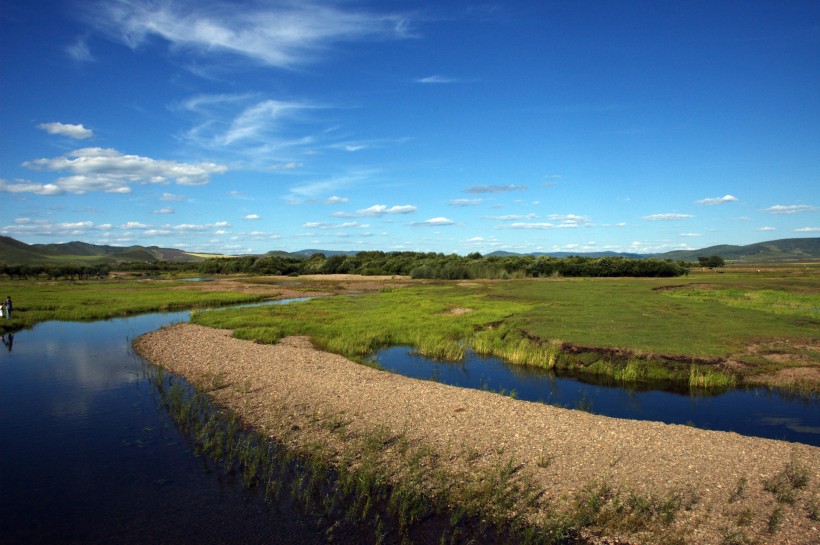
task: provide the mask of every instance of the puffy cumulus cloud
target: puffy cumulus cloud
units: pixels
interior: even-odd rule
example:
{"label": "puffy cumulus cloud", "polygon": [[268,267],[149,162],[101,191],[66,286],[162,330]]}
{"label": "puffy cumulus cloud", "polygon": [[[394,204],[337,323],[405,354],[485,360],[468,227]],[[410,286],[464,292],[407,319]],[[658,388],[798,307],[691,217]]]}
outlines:
{"label": "puffy cumulus cloud", "polygon": [[336,204],[340,204],[347,203],[349,199],[345,197],[336,196],[334,195],[325,200],[324,202],[329,205]]}
{"label": "puffy cumulus cloud", "polygon": [[43,158],[25,162],[23,165],[33,170],[62,171],[70,173],[51,184],[40,184],[32,182],[10,183],[0,180],[0,190],[11,192],[28,192],[44,195],[57,195],[65,193],[82,194],[94,191],[114,193],[131,193],[131,184],[162,184],[174,181],[180,185],[203,185],[208,183],[211,175],[227,172],[228,167],[214,163],[200,163],[192,164],[123,154],[113,149],[93,148],[83,148],[58,157],[49,159]]}
{"label": "puffy cumulus cloud", "polygon": [[445,217],[436,217],[424,221],[411,223],[414,226],[445,226],[454,225],[455,222]]}
{"label": "puffy cumulus cloud", "polygon": [[243,216],[242,220],[259,220],[262,218],[257,214],[250,214]]}
{"label": "puffy cumulus cloud", "polygon": [[395,205],[391,207],[384,205],[374,205],[368,208],[359,210],[354,214],[339,212],[334,213],[333,216],[338,217],[381,217],[385,215],[408,214],[413,213],[418,209],[413,205]]}
{"label": "puffy cumulus cloud", "polygon": [[31,193],[39,195],[59,195],[65,192],[62,188],[55,184],[42,184],[25,180],[18,180],[11,182],[0,178],[0,192],[17,193]]}
{"label": "puffy cumulus cloud", "polygon": [[737,202],[738,200],[737,198],[728,194],[722,197],[710,198],[706,198],[696,201],[696,204],[709,205],[715,205],[728,203],[733,202]]}
{"label": "puffy cumulus cloud", "polygon": [[667,213],[662,214],[654,214],[642,217],[642,219],[650,221],[672,221],[676,220],[689,219],[695,217],[689,214]]}
{"label": "puffy cumulus cloud", "polygon": [[44,130],[50,134],[65,136],[74,139],[85,139],[93,137],[93,131],[84,127],[82,124],[65,124],[58,122],[38,124],[37,128]]}
{"label": "puffy cumulus cloud", "polygon": [[780,215],[785,214],[794,214],[806,212],[811,212],[820,210],[819,207],[807,205],[775,205],[763,210],[770,214]]}
{"label": "puffy cumulus cloud", "polygon": [[403,14],[377,13],[355,6],[345,9],[346,4],[310,1],[296,2],[251,2],[238,9],[233,3],[215,0],[170,2],[158,2],[152,0],[94,1],[85,14],[101,31],[133,48],[157,36],[171,44],[176,52],[195,52],[212,59],[219,52],[242,56],[263,64],[286,68],[292,68],[313,60],[335,43],[396,39],[410,37],[408,16]]}
{"label": "puffy cumulus cloud", "polygon": [[527,186],[519,186],[517,185],[509,184],[507,185],[490,185],[474,186],[468,187],[465,191],[469,193],[477,194],[482,193],[495,193],[504,192],[523,191],[527,190]]}

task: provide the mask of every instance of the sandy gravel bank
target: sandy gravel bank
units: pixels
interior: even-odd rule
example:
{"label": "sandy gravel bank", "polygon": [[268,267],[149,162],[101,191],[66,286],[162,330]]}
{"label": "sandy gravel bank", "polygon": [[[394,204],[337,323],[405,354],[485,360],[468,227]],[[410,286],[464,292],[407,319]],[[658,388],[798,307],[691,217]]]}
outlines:
{"label": "sandy gravel bank", "polygon": [[[529,479],[544,491],[540,504],[543,509],[571,509],[575,497],[585,489],[605,483],[624,498],[682,498],[683,505],[661,538],[645,535],[619,536],[637,542],[667,542],[673,536],[694,544],[751,543],[820,544],[820,448],[675,425],[616,419],[398,376],[354,363],[342,357],[313,349],[306,338],[288,338],[276,345],[262,345],[230,338],[230,332],[181,323],[140,337],[134,344],[139,354],[202,387],[218,383],[213,396],[240,413],[247,422],[298,447],[320,440],[341,452],[346,448],[339,434],[328,433],[327,420],[343,421],[350,437],[382,425],[438,452],[438,463],[456,475],[511,460],[520,465],[519,477]],[[796,491],[793,503],[778,502],[764,486],[775,481],[789,464],[807,474],[809,481]],[[779,524],[770,524],[774,512]],[[609,529],[609,536],[623,531]]]}

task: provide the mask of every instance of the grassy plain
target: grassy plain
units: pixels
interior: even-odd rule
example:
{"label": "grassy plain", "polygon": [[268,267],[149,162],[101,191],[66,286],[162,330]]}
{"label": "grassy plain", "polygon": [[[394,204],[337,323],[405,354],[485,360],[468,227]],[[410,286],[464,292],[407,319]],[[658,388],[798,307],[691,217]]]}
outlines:
{"label": "grassy plain", "polygon": [[658,379],[689,381],[692,386],[727,385],[716,365],[729,372],[726,362],[737,362],[730,374],[770,373],[786,367],[810,367],[820,371],[820,320],[815,309],[820,308],[820,278],[815,274],[761,274],[703,273],[680,279],[540,279],[427,283],[352,297],[344,296],[314,299],[298,305],[194,312],[193,321],[202,325],[233,329],[236,337],[268,343],[290,335],[308,335],[316,346],[361,361],[380,348],[392,345],[411,345],[422,354],[457,361],[469,350],[496,355],[514,363],[553,367],[575,367],[584,372],[608,375],[625,382]]}
{"label": "grassy plain", "polygon": [[14,308],[11,320],[0,320],[0,331],[4,332],[29,327],[39,322],[50,320],[80,321],[105,319],[149,312],[170,311],[253,302],[263,299],[263,295],[226,292],[210,292],[191,289],[191,282],[171,281],[137,281],[103,280],[99,281],[55,282],[33,281],[0,281],[0,291],[3,300],[8,295],[13,298]]}

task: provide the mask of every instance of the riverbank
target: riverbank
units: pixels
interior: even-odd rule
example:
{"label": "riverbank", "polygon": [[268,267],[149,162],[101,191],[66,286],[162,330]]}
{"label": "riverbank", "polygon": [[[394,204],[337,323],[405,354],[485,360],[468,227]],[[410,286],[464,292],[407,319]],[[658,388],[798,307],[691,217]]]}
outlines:
{"label": "riverbank", "polygon": [[457,501],[498,468],[506,466],[525,502],[504,505],[508,512],[493,516],[522,518],[538,525],[562,515],[577,520],[585,534],[625,542],[710,544],[768,542],[807,544],[820,542],[820,448],[659,423],[622,420],[507,398],[496,394],[419,381],[368,368],[337,355],[315,350],[305,338],[290,337],[273,346],[230,338],[231,332],[182,323],[138,338],[134,348],[146,358],[209,391],[215,400],[241,415],[244,421],[297,451],[320,450],[332,461],[355,465],[363,441],[377,433],[383,435],[382,462],[393,479],[407,478],[407,450],[396,445],[411,445],[414,457],[423,452],[422,471],[427,480],[415,484]]}

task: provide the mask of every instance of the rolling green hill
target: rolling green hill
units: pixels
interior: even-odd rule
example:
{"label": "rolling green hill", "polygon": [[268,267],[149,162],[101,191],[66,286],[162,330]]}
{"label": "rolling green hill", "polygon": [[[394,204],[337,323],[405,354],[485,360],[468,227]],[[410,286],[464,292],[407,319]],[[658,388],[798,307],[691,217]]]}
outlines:
{"label": "rolling green hill", "polygon": [[138,246],[122,247],[103,245],[96,245],[77,241],[55,244],[27,244],[9,237],[0,236],[0,263],[9,265],[58,264],[112,264],[126,262],[152,262],[163,261],[186,262],[199,262],[205,258],[176,249]]}
{"label": "rolling green hill", "polygon": [[691,251],[674,251],[652,256],[657,258],[690,261],[697,261],[698,257],[718,255],[727,261],[755,262],[799,261],[803,260],[812,261],[820,260],[820,238],[802,238],[782,239],[741,246],[731,245],[719,245]]}

